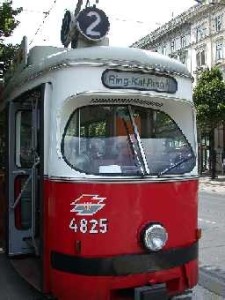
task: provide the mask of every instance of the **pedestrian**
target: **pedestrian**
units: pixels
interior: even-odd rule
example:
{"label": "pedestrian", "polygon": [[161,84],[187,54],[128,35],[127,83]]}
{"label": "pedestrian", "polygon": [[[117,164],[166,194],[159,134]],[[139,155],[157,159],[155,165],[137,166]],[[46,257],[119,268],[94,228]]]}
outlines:
{"label": "pedestrian", "polygon": [[222,165],[223,175],[225,172],[225,158],[223,158]]}
{"label": "pedestrian", "polygon": [[224,148],[222,155],[222,174],[224,174],[225,172],[225,150]]}

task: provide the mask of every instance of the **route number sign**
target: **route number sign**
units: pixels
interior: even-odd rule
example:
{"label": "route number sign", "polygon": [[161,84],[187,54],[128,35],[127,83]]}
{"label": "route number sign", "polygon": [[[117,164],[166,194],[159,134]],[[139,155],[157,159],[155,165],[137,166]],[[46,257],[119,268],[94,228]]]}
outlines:
{"label": "route number sign", "polygon": [[77,28],[82,35],[89,40],[94,41],[98,41],[104,38],[108,32],[109,30],[110,24],[106,15],[105,12],[95,7],[87,7],[79,13],[76,19],[76,24]]}

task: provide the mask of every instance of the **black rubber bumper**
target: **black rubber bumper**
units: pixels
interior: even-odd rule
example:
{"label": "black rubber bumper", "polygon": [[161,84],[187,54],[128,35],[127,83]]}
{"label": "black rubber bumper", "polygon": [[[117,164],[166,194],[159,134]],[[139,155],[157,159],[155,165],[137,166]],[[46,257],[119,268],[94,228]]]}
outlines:
{"label": "black rubber bumper", "polygon": [[132,274],[155,272],[176,267],[187,263],[198,258],[198,242],[186,247],[177,248],[156,252],[151,252],[143,254],[137,254],[106,257],[94,257],[94,258],[75,256],[69,255],[53,251],[51,253],[51,262],[52,268],[60,271],[89,276],[122,276]]}

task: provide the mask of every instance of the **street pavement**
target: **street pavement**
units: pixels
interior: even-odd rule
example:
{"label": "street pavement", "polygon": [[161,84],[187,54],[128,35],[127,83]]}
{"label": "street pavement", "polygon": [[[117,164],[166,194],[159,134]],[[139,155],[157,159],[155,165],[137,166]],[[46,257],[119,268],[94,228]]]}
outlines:
{"label": "street pavement", "polygon": [[203,192],[222,194],[220,195],[225,195],[225,175],[218,175],[217,178],[212,180],[209,176],[205,176],[205,175],[200,177],[200,183],[199,188],[200,192],[205,191]]}
{"label": "street pavement", "polygon": [[9,261],[6,257],[2,250],[2,248],[0,248],[0,300],[41,300],[46,299],[33,288],[24,280],[19,276],[12,266]]}
{"label": "street pavement", "polygon": [[[210,256],[210,263],[203,259],[201,262],[201,254],[200,257],[199,284],[200,285],[210,291],[222,297],[222,299],[225,299],[225,260],[223,259],[218,262],[218,256],[214,255],[209,246],[209,252],[207,256],[211,255]],[[212,196],[216,196],[225,201],[225,175],[219,175],[217,178],[212,180],[209,176],[201,176],[200,181],[199,188],[200,194],[208,193],[212,195]],[[224,247],[225,241],[225,227],[222,236],[218,236],[218,232],[215,230],[214,240],[210,241],[206,240],[209,238],[206,236],[201,238],[200,243],[200,254],[202,253],[201,248],[205,247],[203,251],[207,251],[205,245],[214,243],[215,244],[219,242],[220,246],[219,251],[223,252],[222,256],[225,257],[224,251],[225,245]],[[220,213],[224,214],[225,211]]]}
{"label": "street pavement", "polygon": [[[0,244],[0,300],[41,300],[46,298],[40,294],[21,278],[17,274],[3,253]],[[214,267],[212,257],[211,264],[212,265],[202,264],[200,260],[199,285],[194,289],[193,294],[193,300],[221,300],[225,299],[225,264],[222,263],[220,267]],[[225,200],[225,176],[220,176],[213,180],[206,176],[202,176],[200,179],[199,189],[200,193],[209,193],[217,195],[224,195],[224,202]],[[224,234],[223,240],[225,240],[225,236]],[[200,251],[201,249],[201,241],[200,243]]]}

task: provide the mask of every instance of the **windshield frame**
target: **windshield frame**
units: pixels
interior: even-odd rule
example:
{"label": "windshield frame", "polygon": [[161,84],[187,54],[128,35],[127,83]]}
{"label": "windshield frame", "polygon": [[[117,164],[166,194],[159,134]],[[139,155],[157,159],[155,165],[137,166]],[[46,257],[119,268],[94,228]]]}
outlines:
{"label": "windshield frame", "polygon": [[[65,139],[66,133],[69,126],[70,122],[78,110],[80,119],[80,110],[87,108],[99,107],[100,105],[92,105],[80,106],[75,109],[70,116],[68,120],[64,129],[63,134],[61,141],[61,149],[62,157],[71,168],[79,172],[84,173],[88,175],[107,176],[121,176],[125,177],[129,176],[136,176],[140,177],[147,176],[153,176],[160,177],[165,174],[170,177],[173,176],[180,176],[186,174],[184,173],[170,173],[164,172],[165,167],[161,175],[161,171],[157,172],[151,173],[145,153],[145,150],[142,143],[142,139],[139,132],[138,127],[135,121],[133,114],[134,113],[133,109],[143,109],[141,110],[148,109],[157,112],[162,113],[167,116],[178,129],[182,134],[186,143],[190,148],[192,157],[196,162],[196,154],[194,149],[188,141],[186,137],[181,129],[177,124],[174,119],[164,111],[158,109],[142,107],[142,106],[126,104],[107,104],[100,107],[109,107],[113,108],[122,107],[126,107],[128,110],[130,122],[131,122],[133,131],[133,139],[128,138],[129,134],[127,134],[128,142],[129,140],[130,147],[139,165],[140,172],[133,173],[129,174],[123,172],[117,173],[119,172],[88,172],[77,167],[72,164],[67,158],[64,152],[63,142]],[[192,169],[197,165],[195,161],[195,165]],[[172,167],[171,170],[175,168],[176,167]],[[186,173],[190,173],[192,171],[186,172]],[[80,139],[78,143],[81,143]]]}

